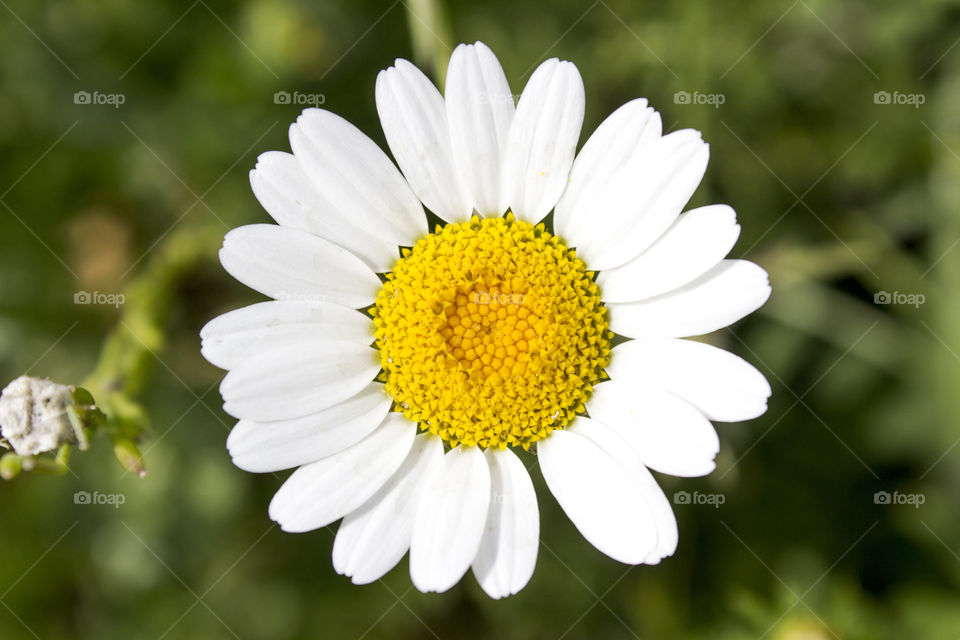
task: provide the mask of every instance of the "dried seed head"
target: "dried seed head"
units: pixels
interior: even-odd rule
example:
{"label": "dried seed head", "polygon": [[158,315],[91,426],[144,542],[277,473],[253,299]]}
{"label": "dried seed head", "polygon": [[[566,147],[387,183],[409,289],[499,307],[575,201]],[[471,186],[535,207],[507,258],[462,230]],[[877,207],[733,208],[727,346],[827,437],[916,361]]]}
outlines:
{"label": "dried seed head", "polygon": [[73,397],[74,387],[59,384],[43,379],[21,376],[9,384],[0,394],[0,433],[19,455],[28,456],[53,450],[65,443],[76,443],[78,438],[75,418],[73,412],[74,402]]}

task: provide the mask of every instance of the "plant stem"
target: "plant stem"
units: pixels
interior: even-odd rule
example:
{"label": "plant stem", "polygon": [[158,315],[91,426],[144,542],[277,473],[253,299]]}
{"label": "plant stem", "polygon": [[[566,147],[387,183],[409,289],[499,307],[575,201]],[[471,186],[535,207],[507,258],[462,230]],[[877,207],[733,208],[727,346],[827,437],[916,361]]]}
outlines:
{"label": "plant stem", "polygon": [[429,69],[441,91],[443,91],[447,65],[453,46],[453,34],[449,19],[449,14],[442,0],[408,0],[404,4],[407,10],[408,26],[411,36],[415,61],[419,66]]}

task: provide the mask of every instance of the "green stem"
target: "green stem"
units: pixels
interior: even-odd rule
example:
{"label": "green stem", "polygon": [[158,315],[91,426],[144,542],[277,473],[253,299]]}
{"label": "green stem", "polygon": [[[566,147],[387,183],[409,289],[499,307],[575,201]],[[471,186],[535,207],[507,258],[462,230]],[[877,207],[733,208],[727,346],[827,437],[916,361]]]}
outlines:
{"label": "green stem", "polygon": [[145,268],[130,284],[125,291],[126,301],[118,323],[105,340],[97,364],[82,385],[96,400],[97,405],[109,417],[105,427],[124,466],[142,476],[143,466],[133,444],[149,426],[147,413],[137,399],[145,387],[156,359],[166,345],[165,326],[176,297],[176,290],[184,275],[214,255],[223,235],[222,226],[211,224],[198,226],[185,226],[175,231],[158,247]]}
{"label": "green stem", "polygon": [[429,70],[442,92],[448,61],[454,45],[452,28],[449,19],[449,14],[442,0],[409,0],[403,4],[407,9],[408,27],[410,31],[415,61],[420,66]]}

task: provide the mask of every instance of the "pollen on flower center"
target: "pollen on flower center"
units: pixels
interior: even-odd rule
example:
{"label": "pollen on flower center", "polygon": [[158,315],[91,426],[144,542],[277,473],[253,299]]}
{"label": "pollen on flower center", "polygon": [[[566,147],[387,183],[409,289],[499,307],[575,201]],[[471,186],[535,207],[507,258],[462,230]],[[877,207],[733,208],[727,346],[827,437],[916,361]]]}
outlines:
{"label": "pollen on flower center", "polygon": [[404,253],[378,294],[373,312],[383,374],[381,378],[400,412],[453,445],[492,447],[528,446],[556,429],[565,427],[584,407],[594,384],[604,378],[610,351],[607,324],[597,285],[581,260],[541,225],[518,221],[509,213],[504,218],[472,219],[469,223],[449,224],[426,236]]}

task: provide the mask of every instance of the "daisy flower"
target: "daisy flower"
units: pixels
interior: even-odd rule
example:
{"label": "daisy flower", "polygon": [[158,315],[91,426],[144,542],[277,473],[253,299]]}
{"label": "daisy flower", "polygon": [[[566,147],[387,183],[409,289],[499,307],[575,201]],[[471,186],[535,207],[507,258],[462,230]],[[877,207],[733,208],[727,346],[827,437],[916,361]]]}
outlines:
{"label": "daisy flower", "polygon": [[[532,576],[539,546],[539,506],[529,470],[534,452],[546,485],[577,529],[601,552],[625,564],[654,564],[675,551],[679,539],[675,516],[651,472],[696,477],[713,471],[720,443],[711,422],[751,419],[764,413],[771,388],[761,374],[736,355],[688,338],[719,330],[759,308],[771,293],[765,271],[749,261],[724,259],[740,234],[734,211],[721,204],[681,212],[705,173],[709,148],[694,129],[663,134],[660,115],[640,98],[611,113],[576,154],[584,113],[584,86],[575,64],[551,58],[534,71],[516,104],[501,65],[481,42],[457,47],[450,60],[444,96],[414,64],[400,58],[376,78],[376,106],[395,165],[374,141],[333,112],[307,108],[288,131],[292,152],[263,153],[249,176],[255,196],[278,224],[256,224],[229,231],[219,256],[224,268],[240,282],[273,299],[221,315],[202,329],[203,355],[228,372],[220,386],[226,412],[240,420],[226,442],[236,466],[255,473],[297,468],[273,497],[268,513],[287,532],[313,531],[342,519],[333,548],[333,567],[359,585],[379,579],[409,552],[410,579],[421,592],[449,590],[471,569],[485,592],[495,599],[519,592]],[[430,232],[424,207],[444,222]]]}

